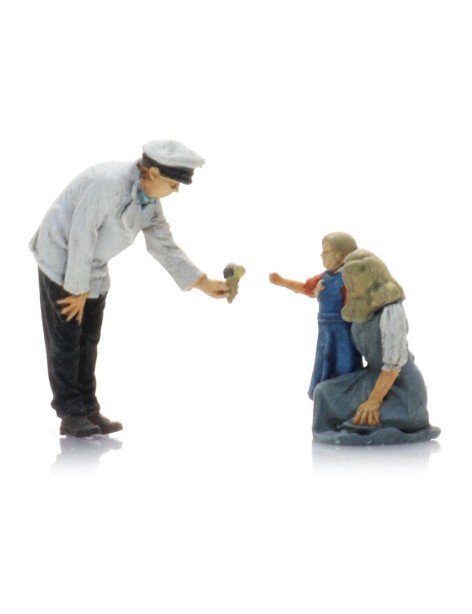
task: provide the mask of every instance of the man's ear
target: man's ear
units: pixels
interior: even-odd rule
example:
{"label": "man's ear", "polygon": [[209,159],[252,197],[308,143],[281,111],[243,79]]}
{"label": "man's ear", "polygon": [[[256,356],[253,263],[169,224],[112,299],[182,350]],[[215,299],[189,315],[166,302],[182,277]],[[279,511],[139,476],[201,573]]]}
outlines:
{"label": "man's ear", "polygon": [[149,170],[149,176],[151,180],[155,180],[161,178],[161,174],[158,168],[154,167],[150,167]]}

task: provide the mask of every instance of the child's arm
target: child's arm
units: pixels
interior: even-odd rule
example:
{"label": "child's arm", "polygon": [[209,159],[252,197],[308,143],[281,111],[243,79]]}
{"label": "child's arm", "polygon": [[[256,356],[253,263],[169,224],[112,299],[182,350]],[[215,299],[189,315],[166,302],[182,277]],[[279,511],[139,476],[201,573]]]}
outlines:
{"label": "child's arm", "polygon": [[288,289],[293,291],[293,292],[301,294],[305,294],[305,283],[297,281],[284,278],[277,273],[271,273],[269,276],[269,280],[272,284],[280,286]]}
{"label": "child's arm", "polygon": [[322,274],[313,277],[307,280],[304,285],[304,291],[307,296],[317,298],[320,292],[324,290],[324,282],[322,278]]}

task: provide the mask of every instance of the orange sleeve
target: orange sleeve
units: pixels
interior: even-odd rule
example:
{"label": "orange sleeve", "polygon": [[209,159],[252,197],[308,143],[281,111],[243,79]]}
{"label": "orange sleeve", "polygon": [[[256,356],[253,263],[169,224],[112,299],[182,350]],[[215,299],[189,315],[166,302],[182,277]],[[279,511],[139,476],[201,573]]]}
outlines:
{"label": "orange sleeve", "polygon": [[313,298],[313,292],[315,289],[317,285],[322,278],[323,274],[320,274],[308,279],[305,283],[305,294],[310,297]]}

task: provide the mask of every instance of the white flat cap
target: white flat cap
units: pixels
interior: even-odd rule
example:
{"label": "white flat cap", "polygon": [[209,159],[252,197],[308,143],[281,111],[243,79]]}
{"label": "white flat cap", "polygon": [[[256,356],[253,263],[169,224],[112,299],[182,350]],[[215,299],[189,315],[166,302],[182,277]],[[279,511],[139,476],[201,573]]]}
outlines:
{"label": "white flat cap", "polygon": [[154,140],[143,145],[143,162],[145,166],[150,166],[158,168],[164,176],[178,181],[189,185],[192,181],[192,176],[195,168],[203,166],[205,160],[195,152],[191,150],[181,143],[173,140]]}
{"label": "white flat cap", "polygon": [[143,152],[152,160],[159,164],[167,166],[182,167],[193,169],[203,166],[205,160],[195,152],[188,148],[180,142],[172,140],[154,140],[147,143],[143,146]]}

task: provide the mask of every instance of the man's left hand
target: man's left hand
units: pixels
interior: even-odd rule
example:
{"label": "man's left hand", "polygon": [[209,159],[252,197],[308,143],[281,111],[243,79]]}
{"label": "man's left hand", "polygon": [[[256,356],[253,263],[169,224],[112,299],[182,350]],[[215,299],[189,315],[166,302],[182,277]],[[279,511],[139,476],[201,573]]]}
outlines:
{"label": "man's left hand", "polygon": [[77,295],[70,295],[60,300],[55,301],[57,304],[63,306],[60,312],[65,317],[67,322],[71,321],[75,318],[79,324],[81,324],[86,300],[90,293],[90,291]]}

